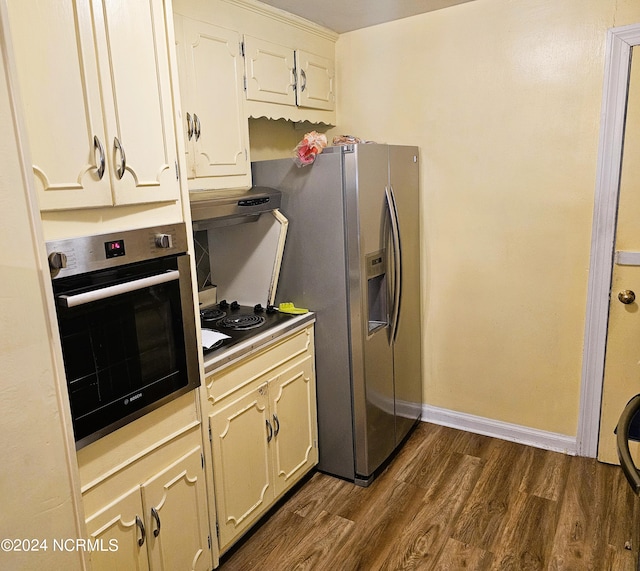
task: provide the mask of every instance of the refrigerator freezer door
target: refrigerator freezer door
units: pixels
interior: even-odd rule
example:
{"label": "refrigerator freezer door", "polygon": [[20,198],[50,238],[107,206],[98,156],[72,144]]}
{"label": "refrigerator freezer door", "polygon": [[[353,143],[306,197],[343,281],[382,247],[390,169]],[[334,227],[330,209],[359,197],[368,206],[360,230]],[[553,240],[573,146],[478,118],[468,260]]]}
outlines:
{"label": "refrigerator freezer door", "polygon": [[389,146],[390,186],[395,197],[400,235],[401,264],[401,274],[400,309],[398,319],[396,340],[393,347],[394,357],[395,396],[396,416],[396,441],[400,442],[421,416],[422,400],[421,334],[420,255],[419,180],[418,148],[403,146]]}
{"label": "refrigerator freezer door", "polygon": [[393,349],[389,342],[388,310],[378,327],[371,327],[371,313],[374,308],[378,315],[381,302],[376,302],[373,297],[383,300],[388,299],[387,276],[371,271],[371,263],[378,259],[380,253],[386,258],[388,210],[385,187],[388,183],[388,145],[357,145],[353,153],[344,153],[346,222],[349,275],[350,318],[356,468],[356,479],[367,480],[395,448],[395,419],[393,369]]}

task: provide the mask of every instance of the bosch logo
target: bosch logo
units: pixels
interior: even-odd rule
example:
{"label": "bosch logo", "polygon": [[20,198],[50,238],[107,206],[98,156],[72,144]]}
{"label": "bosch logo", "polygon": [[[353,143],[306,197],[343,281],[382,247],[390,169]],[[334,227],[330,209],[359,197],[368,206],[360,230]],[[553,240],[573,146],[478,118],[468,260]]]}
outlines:
{"label": "bosch logo", "polygon": [[142,397],[143,395],[143,393],[141,392],[134,395],[129,398],[127,398],[124,400],[124,404],[127,405],[132,402]]}

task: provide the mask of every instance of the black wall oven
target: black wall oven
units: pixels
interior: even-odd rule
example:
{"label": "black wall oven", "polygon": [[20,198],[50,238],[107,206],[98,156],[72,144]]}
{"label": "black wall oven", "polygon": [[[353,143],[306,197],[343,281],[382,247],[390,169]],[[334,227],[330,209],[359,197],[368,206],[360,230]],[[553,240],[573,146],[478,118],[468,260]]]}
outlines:
{"label": "black wall oven", "polygon": [[192,285],[185,226],[178,224],[109,234],[48,242],[47,246],[76,445],[79,449],[198,386],[200,382]]}

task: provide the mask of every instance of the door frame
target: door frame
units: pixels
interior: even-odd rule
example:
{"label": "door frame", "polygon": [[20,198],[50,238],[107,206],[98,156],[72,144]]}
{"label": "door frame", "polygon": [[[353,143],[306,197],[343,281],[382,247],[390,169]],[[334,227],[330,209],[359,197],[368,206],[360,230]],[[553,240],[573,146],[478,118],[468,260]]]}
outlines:
{"label": "door frame", "polygon": [[640,45],[640,24],[610,28],[607,33],[605,67],[594,206],[583,357],[580,405],[577,436],[577,452],[579,456],[596,457],[597,453],[604,374],[604,368],[616,227],[628,87],[631,63],[632,46]]}

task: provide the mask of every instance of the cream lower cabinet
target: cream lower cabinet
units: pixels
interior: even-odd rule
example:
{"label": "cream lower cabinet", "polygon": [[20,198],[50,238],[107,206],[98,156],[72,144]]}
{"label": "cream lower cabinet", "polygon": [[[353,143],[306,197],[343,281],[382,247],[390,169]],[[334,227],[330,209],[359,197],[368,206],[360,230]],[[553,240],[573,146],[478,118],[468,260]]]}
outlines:
{"label": "cream lower cabinet", "polygon": [[308,328],[295,334],[238,366],[208,378],[211,400],[216,401],[209,414],[213,465],[213,473],[220,551],[225,551],[265,513],[279,498],[316,465],[318,460],[314,357],[313,350],[313,328]]}
{"label": "cream lower cabinet", "polygon": [[114,569],[157,570],[207,570],[211,568],[204,471],[201,447],[197,447],[156,474],[112,500],[96,512],[88,515],[86,522],[89,538],[94,544],[100,546],[100,550],[92,550],[91,557],[93,571],[110,571]]}
{"label": "cream lower cabinet", "polygon": [[57,210],[178,200],[180,195],[168,38],[171,27],[167,23],[166,3],[162,0],[42,0],[35,2],[8,0],[8,10],[21,99],[28,133],[33,172],[41,210]]}
{"label": "cream lower cabinet", "polygon": [[249,156],[248,123],[243,107],[243,63],[241,51],[241,40],[238,33],[215,25],[174,14],[182,106],[183,133],[185,138],[187,169],[190,190],[203,190],[225,188],[249,188],[251,184],[251,173]]}

